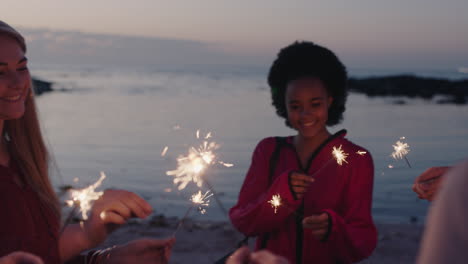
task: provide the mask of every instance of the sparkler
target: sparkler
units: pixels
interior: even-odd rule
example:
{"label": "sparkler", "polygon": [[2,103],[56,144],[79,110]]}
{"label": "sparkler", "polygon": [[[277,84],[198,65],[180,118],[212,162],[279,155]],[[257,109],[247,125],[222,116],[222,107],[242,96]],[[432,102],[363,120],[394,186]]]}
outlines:
{"label": "sparkler", "polygon": [[339,148],[336,148],[334,145],[332,153],[335,159],[340,166],[341,166],[343,162],[348,163],[346,160],[346,158],[350,155],[342,150],[342,145],[340,145]]}
{"label": "sparkler", "polygon": [[85,188],[77,190],[72,189],[70,192],[72,199],[66,201],[67,205],[71,206],[75,206],[79,207],[82,214],[83,220],[87,220],[88,216],[87,215],[88,211],[92,208],[92,202],[98,199],[102,196],[103,192],[96,192],[95,189],[101,185],[106,176],[104,172],[100,172],[101,177],[97,182]]}
{"label": "sparkler", "polygon": [[278,210],[279,207],[285,206],[291,212],[295,215],[302,217],[302,214],[298,211],[293,208],[294,207],[289,206],[287,202],[282,200],[280,194],[275,194],[277,195],[273,195],[271,200],[267,201],[271,206],[274,210],[275,215],[276,214]]}
{"label": "sparkler", "polygon": [[102,195],[104,191],[96,192],[95,189],[101,185],[106,176],[104,172],[100,172],[100,179],[93,184],[85,188],[81,189],[71,189],[70,192],[71,199],[64,202],[71,207],[73,206],[72,210],[68,216],[59,234],[60,236],[70,222],[75,213],[78,209],[81,211],[83,220],[87,220],[88,216],[87,215],[92,206],[93,201],[98,200]]}
{"label": "sparkler", "polygon": [[393,151],[391,155],[394,159],[403,159],[403,157],[410,168],[411,168],[411,166],[406,156],[409,152],[410,151],[409,146],[408,144],[401,141],[405,139],[405,137],[401,137],[400,140],[398,140],[395,144],[397,145],[392,145],[394,149],[394,153]]}
{"label": "sparkler", "polygon": [[[177,169],[171,171],[167,171],[166,174],[174,177],[173,183],[178,186],[178,191],[183,189],[192,181],[197,184],[198,187],[202,187],[203,183],[207,184],[224,214],[228,214],[227,213],[212,185],[208,183],[206,179],[202,179],[202,177],[208,168],[217,163],[227,167],[232,167],[233,164],[217,160],[216,151],[221,146],[213,141],[207,141],[212,137],[212,133],[210,132],[203,137],[203,143],[198,147],[190,147],[186,156],[182,155],[178,157],[177,161],[178,165]],[[196,130],[196,135],[197,139],[201,139],[200,130]]]}
{"label": "sparkler", "polygon": [[[211,132],[204,137],[204,141],[198,148],[190,147],[187,156],[182,155],[178,157],[177,161],[178,165],[177,169],[165,172],[167,175],[174,176],[174,184],[178,185],[178,189],[181,190],[185,188],[189,182],[193,181],[199,187],[201,187],[203,182],[201,178],[207,168],[216,163],[221,164],[226,167],[232,167],[233,164],[222,162],[224,161],[216,161],[216,155],[215,151],[221,146],[213,141],[209,142],[207,139],[211,138]],[[198,129],[196,135],[199,140],[200,137],[200,132]]]}
{"label": "sparkler", "polygon": [[174,238],[177,232],[180,228],[192,209],[196,206],[197,206],[200,213],[204,214],[206,211],[205,207],[208,207],[210,202],[209,198],[214,195],[208,191],[207,191],[203,194],[199,189],[198,193],[196,193],[192,195],[190,200],[192,204],[191,205],[188,209],[183,217],[179,222],[176,229],[173,234]]}
{"label": "sparkler", "polygon": [[335,160],[336,161],[338,165],[342,166],[343,162],[348,163],[346,159],[349,155],[348,153],[344,152],[343,148],[342,150],[342,145],[340,145],[337,149],[336,146],[333,146],[332,153],[332,158],[331,158],[319,169],[310,176],[312,177],[318,174],[322,169],[326,167],[330,164],[332,160]]}
{"label": "sparkler", "polygon": [[273,195],[271,200],[268,201],[268,203],[270,203],[272,207],[273,209],[274,207],[274,212],[276,215],[278,207],[280,207],[282,204],[281,196],[278,194],[275,195]]}

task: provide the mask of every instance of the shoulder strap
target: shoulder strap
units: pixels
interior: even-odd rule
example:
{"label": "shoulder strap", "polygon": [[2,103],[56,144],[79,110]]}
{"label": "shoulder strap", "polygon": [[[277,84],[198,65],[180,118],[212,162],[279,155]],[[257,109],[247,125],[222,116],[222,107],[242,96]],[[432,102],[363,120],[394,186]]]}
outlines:
{"label": "shoulder strap", "polygon": [[[276,143],[275,148],[270,157],[269,164],[269,173],[268,177],[269,182],[269,186],[272,184],[273,180],[273,175],[275,171],[279,158],[281,150],[281,149],[286,143],[286,137],[275,137],[276,141]],[[262,239],[260,245],[260,249],[262,249],[266,248],[267,243],[269,239],[270,235],[269,233],[265,233],[262,237]]]}
{"label": "shoulder strap", "polygon": [[[269,163],[269,167],[268,184],[270,186],[272,182],[273,178],[274,170],[275,172],[276,167],[282,147],[286,144],[286,137],[275,137],[275,147],[270,157]],[[263,235],[260,247],[262,249],[266,247],[267,242],[269,238],[269,233],[267,233]],[[246,236],[238,243],[237,248],[243,247],[241,246],[245,245],[248,245],[249,236]],[[225,263],[227,259],[233,252],[234,251],[232,251],[214,263],[217,264],[221,264]]]}
{"label": "shoulder strap", "polygon": [[275,137],[276,142],[274,151],[272,153],[270,157],[269,164],[269,173],[268,177],[269,181],[269,186],[272,184],[274,171],[275,171],[276,167],[282,147],[286,144],[286,137]]}

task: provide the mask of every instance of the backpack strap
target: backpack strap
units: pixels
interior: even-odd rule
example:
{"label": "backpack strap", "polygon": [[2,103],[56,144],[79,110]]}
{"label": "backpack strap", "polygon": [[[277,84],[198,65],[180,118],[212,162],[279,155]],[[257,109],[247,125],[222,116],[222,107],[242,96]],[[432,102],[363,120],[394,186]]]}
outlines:
{"label": "backpack strap", "polygon": [[[272,185],[274,171],[275,171],[277,163],[279,159],[281,149],[285,144],[286,146],[286,137],[275,137],[275,148],[270,157],[269,164],[268,186]],[[263,235],[262,236],[260,245],[260,249],[261,249],[265,248],[270,235],[271,234],[267,233]],[[227,260],[228,257],[232,255],[234,251],[232,251],[214,263],[217,264],[224,264]],[[242,240],[238,242],[237,249],[245,245],[248,245],[249,236],[245,236]]]}
{"label": "backpack strap", "polygon": [[[269,166],[268,184],[270,187],[273,181],[273,177],[279,158],[282,147],[286,144],[286,137],[275,137],[276,141],[275,149],[270,157]],[[262,235],[260,246],[260,249],[265,249],[270,236],[270,233],[266,233]]]}

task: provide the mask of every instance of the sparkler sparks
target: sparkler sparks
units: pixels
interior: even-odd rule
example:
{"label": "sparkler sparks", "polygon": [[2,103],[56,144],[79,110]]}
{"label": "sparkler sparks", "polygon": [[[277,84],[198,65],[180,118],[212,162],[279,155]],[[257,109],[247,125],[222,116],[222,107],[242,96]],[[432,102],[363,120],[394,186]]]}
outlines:
{"label": "sparkler sparks", "polygon": [[210,202],[209,198],[213,195],[210,191],[206,191],[203,195],[199,189],[198,193],[196,193],[192,195],[190,200],[192,203],[181,220],[179,222],[176,229],[173,234],[174,238],[179,229],[180,229],[183,223],[188,216],[190,212],[194,206],[197,206],[200,213],[203,214],[207,211],[202,207],[208,207]]}
{"label": "sparkler sparks", "polygon": [[272,207],[273,209],[274,207],[274,212],[276,215],[278,207],[280,207],[282,203],[281,196],[278,194],[275,195],[273,195],[271,200],[268,201],[268,203],[270,203]]}
{"label": "sparkler sparks", "polygon": [[161,154],[161,155],[163,158],[166,154],[168,150],[168,146],[165,146]]}
{"label": "sparkler sparks", "polygon": [[199,211],[202,215],[203,214],[207,211],[202,207],[208,207],[210,202],[210,200],[207,200],[214,194],[209,191],[207,191],[203,194],[199,189],[198,193],[197,193],[193,195],[192,196],[190,200],[193,204],[198,206]]}
{"label": "sparkler sparks", "polygon": [[335,159],[340,166],[344,163],[342,162],[349,163],[346,160],[346,158],[350,155],[342,150],[342,145],[340,145],[337,149],[334,145],[332,153]]}
{"label": "sparkler sparks", "polygon": [[360,150],[355,153],[358,154],[362,156],[366,154],[368,152]]}
{"label": "sparkler sparks", "polygon": [[[198,148],[190,147],[187,156],[182,155],[178,157],[177,161],[178,165],[177,169],[171,171],[167,171],[166,174],[175,177],[173,181],[177,186],[178,184],[178,189],[181,190],[185,188],[189,182],[193,181],[199,187],[201,187],[203,183],[201,177],[207,168],[215,163],[216,159],[216,155],[215,151],[221,146],[213,141],[210,142],[206,140],[211,137],[211,133],[209,133],[203,138],[205,139],[202,144]],[[216,161],[219,163],[227,167],[232,167],[234,164],[225,163],[221,161]],[[200,132],[198,129],[196,135],[200,139]]]}
{"label": "sparkler sparks", "polygon": [[67,205],[71,206],[75,206],[79,207],[82,214],[83,220],[87,220],[88,216],[87,215],[92,206],[92,202],[98,199],[102,196],[103,192],[96,192],[95,189],[101,185],[106,176],[103,171],[100,174],[100,179],[95,183],[85,188],[76,190],[74,189],[70,190],[70,194],[72,199],[66,201]]}
{"label": "sparkler sparks", "polygon": [[409,167],[411,168],[411,166],[406,156],[409,152],[410,151],[409,146],[408,144],[402,141],[403,139],[404,141],[405,137],[401,137],[395,144],[396,145],[392,145],[394,149],[394,153],[393,151],[391,155],[394,159],[405,159]]}

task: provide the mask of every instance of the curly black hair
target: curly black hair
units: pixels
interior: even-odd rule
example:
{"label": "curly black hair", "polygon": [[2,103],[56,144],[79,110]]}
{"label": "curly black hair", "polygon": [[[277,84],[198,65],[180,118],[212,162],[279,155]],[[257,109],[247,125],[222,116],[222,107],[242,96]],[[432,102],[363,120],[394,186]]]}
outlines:
{"label": "curly black hair", "polygon": [[328,93],[333,99],[332,103],[328,111],[328,119],[326,125],[331,126],[336,125],[342,121],[347,97],[347,73],[345,67],[334,53],[328,49],[311,42],[304,41],[300,42],[297,41],[292,44],[280,50],[276,59],[271,66],[268,76],[268,83],[271,89],[272,103],[275,108],[278,115],[286,119],[286,125],[291,127],[288,121],[285,99],[286,89],[290,82],[298,79],[310,77],[317,78],[322,81]]}

